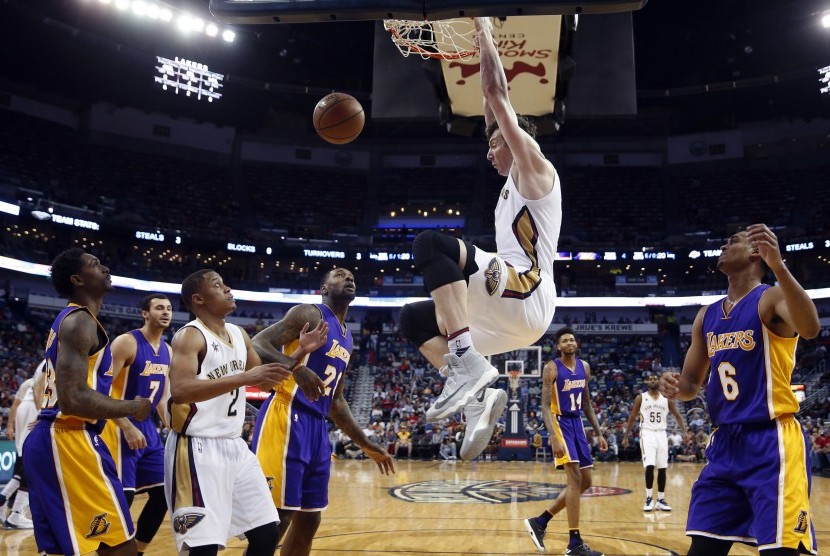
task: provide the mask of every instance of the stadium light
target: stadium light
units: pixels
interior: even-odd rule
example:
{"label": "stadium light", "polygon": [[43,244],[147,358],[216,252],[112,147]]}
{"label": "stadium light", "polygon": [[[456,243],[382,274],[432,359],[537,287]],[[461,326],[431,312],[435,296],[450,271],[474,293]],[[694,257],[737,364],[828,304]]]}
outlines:
{"label": "stadium light", "polygon": [[169,23],[173,18],[173,14],[170,9],[166,7],[162,7],[159,11],[159,19],[165,22]]}
{"label": "stadium light", "polygon": [[121,10],[125,10],[129,7],[130,3],[129,0],[115,0],[115,7]]}
{"label": "stadium light", "polygon": [[825,13],[822,17],[821,19],[821,23],[824,28],[830,28],[830,13]]}
{"label": "stadium light", "polygon": [[185,32],[189,32],[192,28],[191,15],[184,13],[177,18],[177,26],[181,31]]}
{"label": "stadium light", "polygon": [[147,5],[144,1],[140,0],[134,0],[132,4],[132,10],[135,15],[140,16],[144,16],[147,12]]}
{"label": "stadium light", "polygon": [[218,28],[215,24],[211,23],[208,23],[205,29],[206,36],[207,35],[211,37],[216,37],[218,34]]}
{"label": "stadium light", "polygon": [[235,38],[235,32],[229,29],[225,29],[222,34],[222,37],[224,41],[230,43],[234,42]]}

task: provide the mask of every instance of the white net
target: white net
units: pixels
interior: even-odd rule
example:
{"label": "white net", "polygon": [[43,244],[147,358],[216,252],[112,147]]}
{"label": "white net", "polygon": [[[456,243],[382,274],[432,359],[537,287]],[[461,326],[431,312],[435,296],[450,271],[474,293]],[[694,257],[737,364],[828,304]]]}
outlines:
{"label": "white net", "polygon": [[451,60],[463,59],[476,55],[478,51],[478,47],[475,41],[476,33],[471,18],[431,21],[401,20],[384,20],[384,27],[391,35],[392,40],[403,56],[407,57],[411,54],[416,54],[425,59],[436,58]]}

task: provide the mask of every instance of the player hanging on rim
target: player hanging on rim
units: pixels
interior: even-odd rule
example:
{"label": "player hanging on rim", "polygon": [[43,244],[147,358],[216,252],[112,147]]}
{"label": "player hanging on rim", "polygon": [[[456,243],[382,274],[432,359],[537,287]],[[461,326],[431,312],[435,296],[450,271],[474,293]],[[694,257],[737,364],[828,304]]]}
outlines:
{"label": "player hanging on rim", "polygon": [[561,222],[561,191],[557,171],[545,157],[534,138],[535,128],[530,121],[516,114],[509,101],[507,81],[492,35],[492,24],[488,18],[475,18],[480,54],[480,69],[487,137],[489,142],[488,159],[499,174],[506,177],[495,211],[496,254],[488,253],[463,240],[433,231],[421,232],[412,243],[415,263],[422,275],[433,299],[404,305],[400,319],[400,333],[416,344],[427,359],[447,377],[442,392],[427,412],[427,421],[434,422],[449,417],[464,408],[467,426],[460,453],[463,459],[473,459],[486,447],[507,400],[506,391],[486,388],[498,378],[498,372],[484,357],[532,345],[544,334],[553,317],[555,306],[553,266]]}
{"label": "player hanging on rim", "polygon": [[[644,375],[644,380],[648,390],[636,397],[630,414],[622,441],[622,447],[627,448],[635,419],[639,416],[640,422],[640,448],[645,469],[646,501],[642,510],[648,512],[656,508],[663,511],[672,511],[665,499],[666,473],[668,462],[668,453],[667,420],[669,411],[674,416],[685,439],[687,432],[685,422],[674,400],[668,400],[659,392],[659,376],[649,370]],[[658,495],[655,503],[653,494],[654,472],[655,466],[658,471]]]}
{"label": "player hanging on rim", "polygon": [[[172,304],[165,294],[156,293],[146,296],[142,301],[140,307],[144,325],[119,336],[112,342],[113,380],[111,395],[114,399],[131,399],[137,395],[149,399],[161,418],[163,424],[167,426],[164,411],[169,394],[167,377],[170,361],[170,347],[161,336],[171,323],[173,312]],[[142,421],[125,417],[108,422],[102,435],[114,459],[130,507],[137,493],[146,493],[148,498],[136,523],[136,543],[139,556],[145,552],[163,521],[167,510],[164,492],[164,448],[152,416]]]}

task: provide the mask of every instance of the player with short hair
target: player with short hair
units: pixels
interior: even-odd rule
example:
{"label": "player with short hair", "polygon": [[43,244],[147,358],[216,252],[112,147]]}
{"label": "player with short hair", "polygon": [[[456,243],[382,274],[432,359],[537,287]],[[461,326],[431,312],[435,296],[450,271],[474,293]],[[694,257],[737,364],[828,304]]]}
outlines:
{"label": "player with short hair", "polygon": [[[692,539],[689,556],[720,556],[728,554],[734,541],[756,545],[763,556],[795,556],[799,551],[815,554],[817,549],[809,498],[811,478],[808,441],[795,415],[800,405],[790,387],[798,338],[815,338],[821,330],[816,305],[786,267],[775,235],[765,224],[754,224],[731,235],[722,248],[716,267],[729,278],[726,298],[700,309],[692,326],[692,338],[681,373],[663,373],[659,389],[668,399],[693,400],[709,374],[705,397],[714,427],[705,455],[708,462],[693,485],[686,532]],[[767,268],[773,272],[777,283],[774,287],[762,283]]]}
{"label": "player with short hair", "polygon": [[94,256],[77,247],[58,253],[51,266],[52,283],[58,293],[69,298],[69,304],[57,316],[50,329],[47,341],[44,399],[37,423],[27,437],[24,447],[24,467],[29,480],[31,512],[38,551],[47,554],[77,555],[96,551],[103,556],[131,556],[136,554],[133,525],[126,499],[111,456],[99,434],[108,418],[131,416],[139,420],[145,419],[152,409],[149,399],[115,400],[109,397],[112,359],[106,331],[96,318],[102,306],[104,297],[112,288],[109,270]]}
{"label": "player with short hair", "polygon": [[270,501],[268,485],[257,460],[241,436],[245,417],[245,387],[249,385],[271,388],[291,376],[288,367],[280,363],[262,364],[246,332],[224,320],[237,307],[230,290],[216,271],[203,269],[190,274],[182,283],[182,301],[196,318],[180,329],[173,338],[169,373],[170,393],[168,418],[172,428],[165,445],[165,492],[178,551],[189,550],[191,556],[215,555],[231,536],[246,535],[249,555],[273,554],[277,546],[279,516]]}
{"label": "player with short hair", "polygon": [[[662,511],[671,511],[671,507],[665,500],[666,477],[669,455],[668,447],[667,422],[669,412],[674,416],[685,438],[687,431],[685,422],[678,409],[675,401],[666,398],[659,392],[659,378],[656,373],[648,371],[643,376],[648,392],[637,394],[623,435],[622,446],[627,449],[629,436],[633,428],[635,419],[639,416],[640,422],[640,448],[645,469],[646,501],[642,510],[648,512],[656,508]],[[658,471],[658,492],[656,503],[653,495],[654,473],[655,466]]]}
{"label": "player with short hair", "polygon": [[[163,333],[170,325],[173,313],[172,305],[166,294],[154,293],[146,296],[140,305],[144,325],[119,336],[112,342],[113,374],[111,397],[118,399],[130,399],[138,395],[149,399],[165,425],[164,409],[169,393],[167,377],[170,361],[170,347],[163,339]],[[126,417],[113,420],[107,424],[102,435],[115,461],[129,505],[131,506],[136,493],[146,492],[148,498],[136,523],[136,542],[139,556],[145,552],[164,519],[167,508],[164,492],[164,448],[152,417],[141,421]]]}
{"label": "player with short hair", "polygon": [[[323,303],[298,305],[291,308],[281,320],[257,334],[252,341],[263,361],[281,361],[292,364],[293,376],[273,391],[259,410],[252,446],[269,482],[273,504],[279,510],[282,553],[293,556],[308,555],[321,520],[321,513],[327,506],[332,452],[327,429],[326,416],[376,464],[382,474],[394,473],[394,463],[389,453],[371,441],[355,421],[344,395],[345,382],[343,377],[352,353],[352,336],[345,323],[348,307],[355,297],[356,288],[353,273],[344,268],[335,268],[323,275],[320,288]],[[311,327],[322,331],[325,342],[299,362],[288,355],[296,350],[303,333]]]}
{"label": "player with short hair", "polygon": [[555,333],[556,346],[561,356],[546,364],[543,371],[542,406],[543,418],[558,469],[564,468],[567,474],[567,486],[559,494],[552,505],[538,517],[525,519],[524,524],[538,550],[545,552],[544,540],[547,524],[557,513],[566,508],[569,531],[569,542],[565,554],[581,556],[602,556],[601,552],[592,550],[582,539],[579,528],[581,494],[591,487],[593,460],[590,447],[582,423],[583,412],[597,435],[600,451],[608,451],[608,445],[602,433],[592,405],[589,388],[590,367],[587,362],[576,357],[578,346],[573,330],[568,327],[563,327]]}
{"label": "player with short hair", "polygon": [[468,242],[433,231],[421,232],[412,243],[415,264],[422,274],[433,299],[404,305],[400,318],[400,333],[417,345],[426,358],[447,377],[441,394],[427,411],[427,421],[434,422],[449,417],[463,408],[468,426],[459,455],[464,459],[473,459],[486,447],[507,401],[506,391],[486,388],[498,378],[498,372],[484,357],[532,345],[545,333],[553,317],[555,306],[553,267],[562,217],[560,180],[552,164],[546,159],[534,137],[535,129],[531,122],[515,113],[508,96],[508,84],[492,35],[492,24],[488,18],[475,18],[480,54],[480,70],[487,138],[489,146],[487,157],[496,171],[507,179],[501,191],[495,211],[496,253],[488,253]]}

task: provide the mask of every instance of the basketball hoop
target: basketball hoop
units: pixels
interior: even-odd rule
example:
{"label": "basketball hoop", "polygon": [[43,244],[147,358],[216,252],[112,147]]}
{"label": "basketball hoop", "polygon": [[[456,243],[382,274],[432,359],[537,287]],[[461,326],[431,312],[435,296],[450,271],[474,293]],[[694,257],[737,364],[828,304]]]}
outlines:
{"label": "basketball hoop", "polygon": [[507,371],[508,378],[510,389],[513,391],[518,391],[519,387],[520,379],[523,372],[521,369],[512,369]]}
{"label": "basketball hoop", "polygon": [[392,19],[384,21],[384,27],[391,35],[392,40],[404,57],[414,53],[425,59],[433,58],[448,60],[457,60],[471,57],[478,53],[478,47],[475,42],[476,34],[475,28],[470,18],[431,21],[403,20]]}

